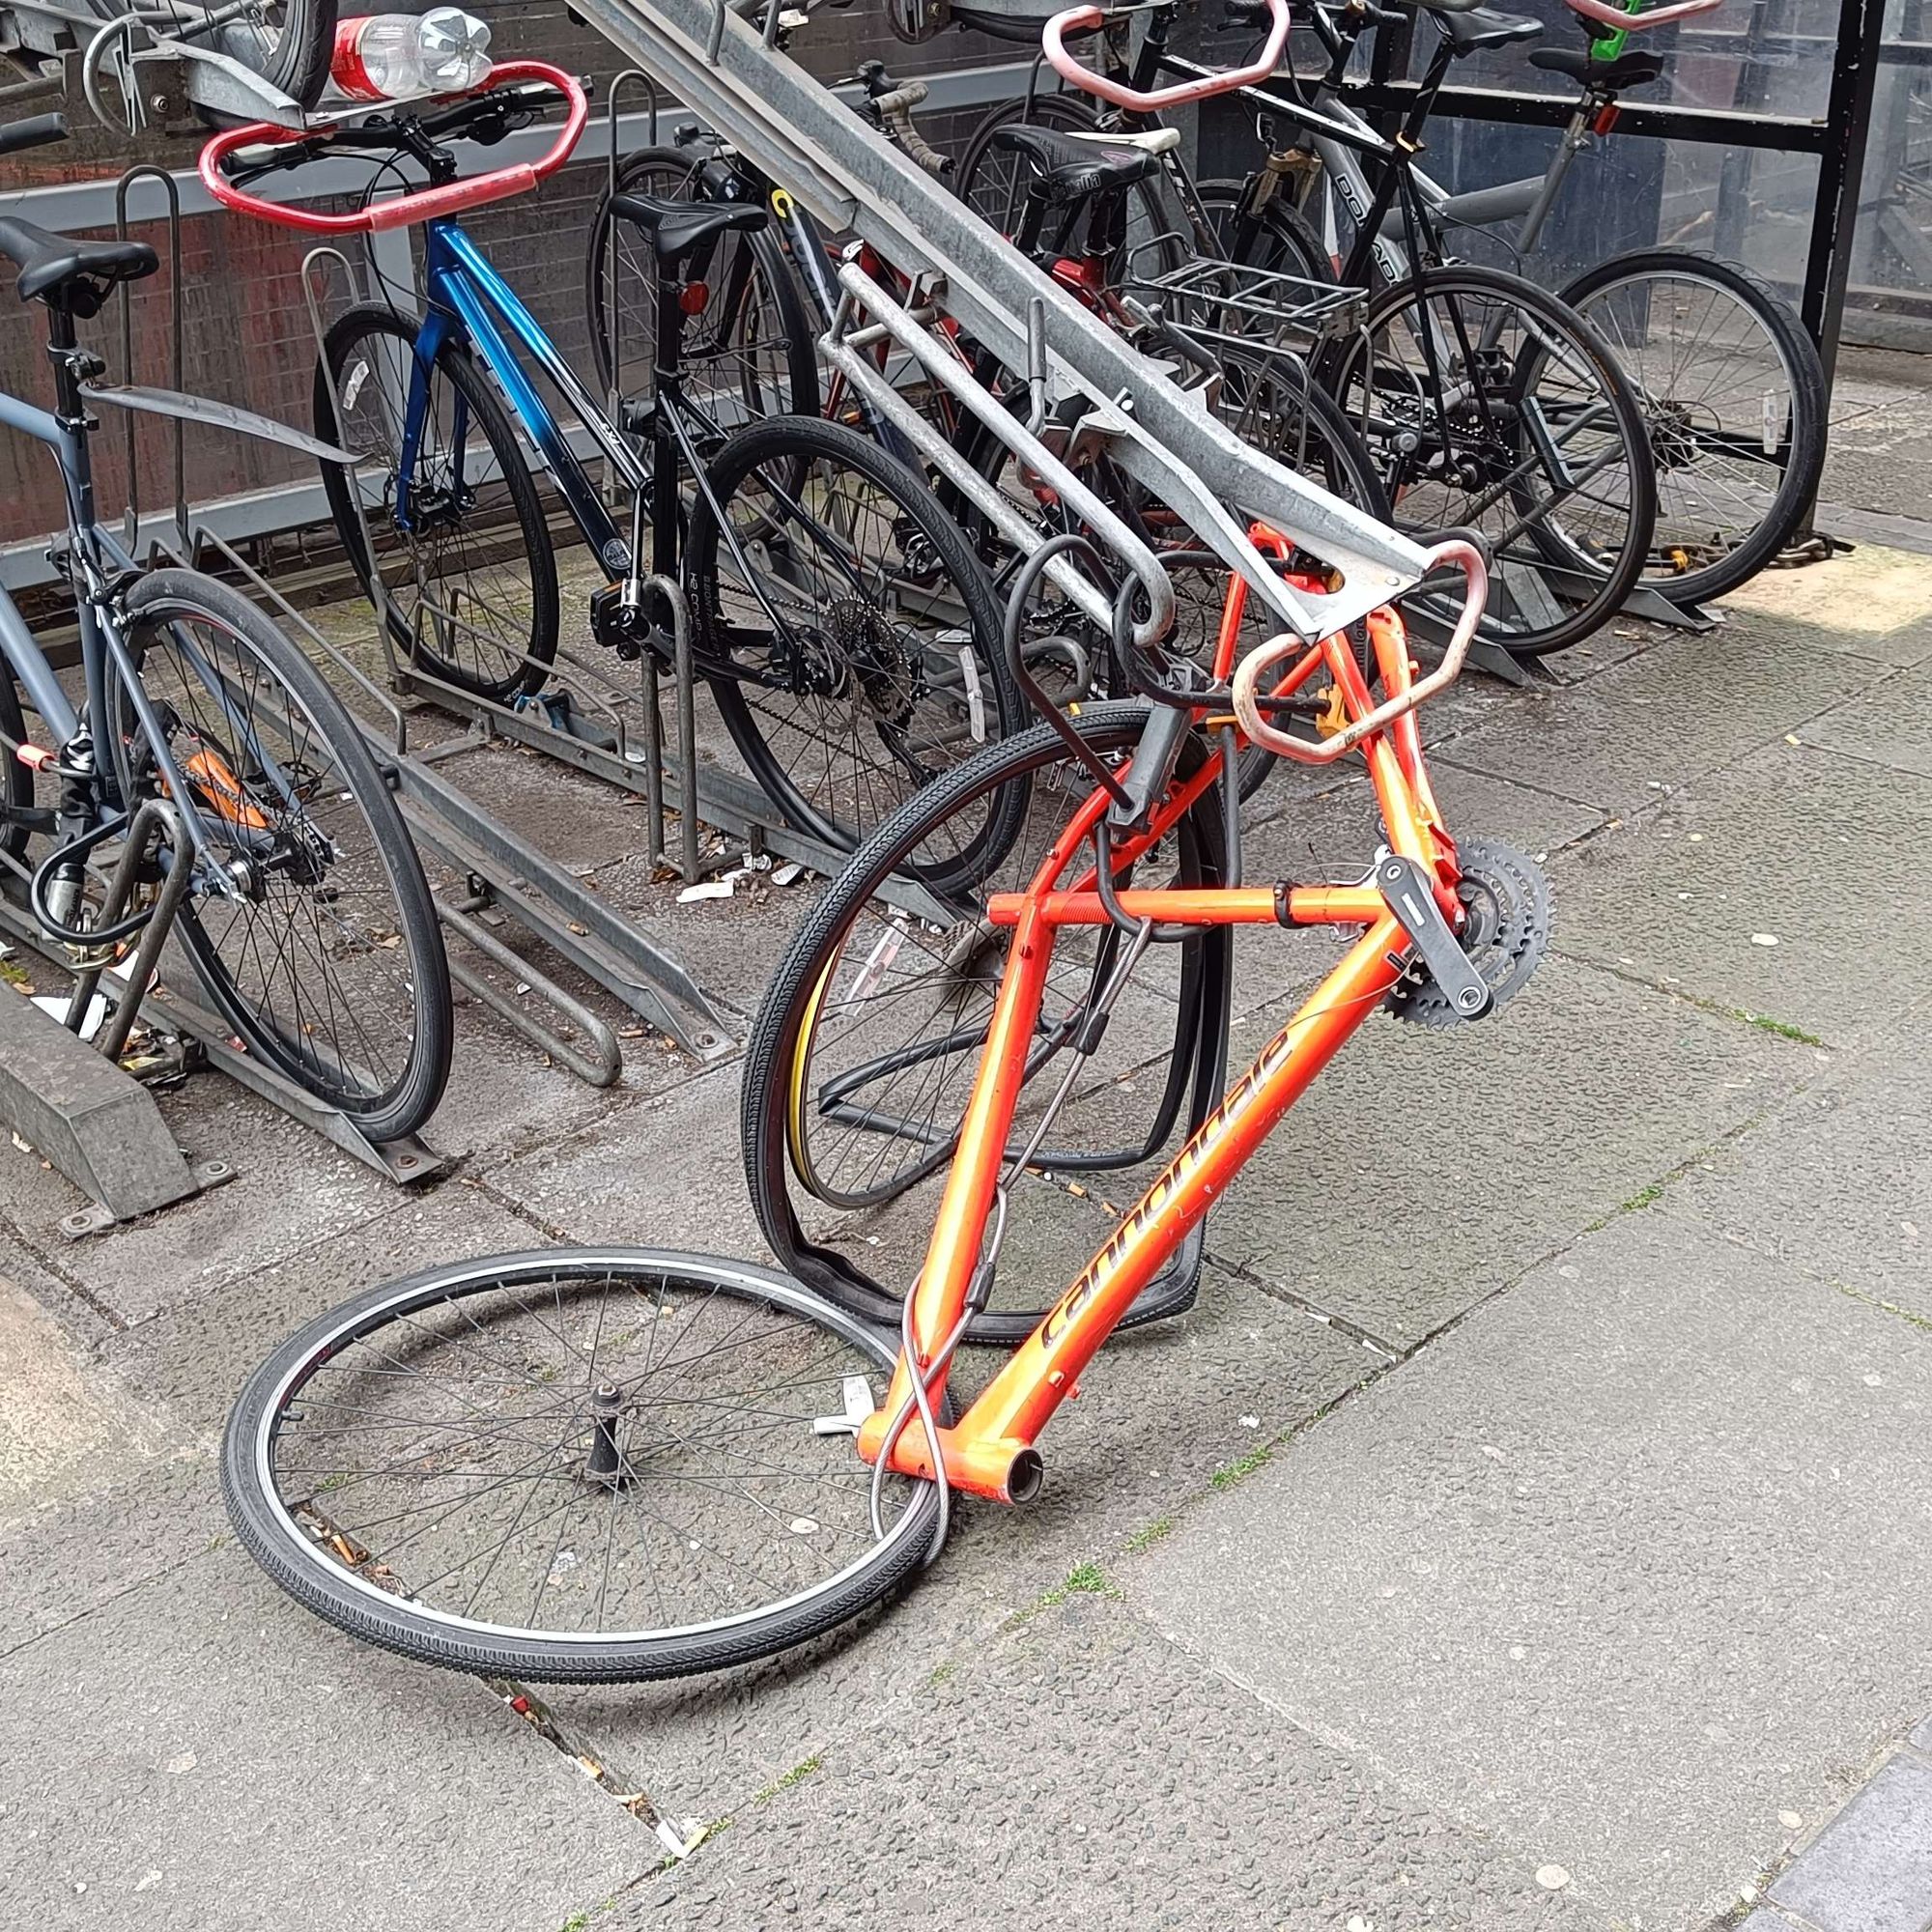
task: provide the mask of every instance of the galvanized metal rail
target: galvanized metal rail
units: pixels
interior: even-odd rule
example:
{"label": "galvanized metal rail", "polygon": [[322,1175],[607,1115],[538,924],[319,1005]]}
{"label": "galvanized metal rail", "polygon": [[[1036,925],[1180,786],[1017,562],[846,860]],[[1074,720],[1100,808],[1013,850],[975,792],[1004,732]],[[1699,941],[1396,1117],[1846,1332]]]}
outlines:
{"label": "galvanized metal rail", "polygon": [[[1119,465],[1182,519],[1295,634],[1309,639],[1351,622],[1418,582],[1427,571],[1425,549],[1337,499],[1253,448],[1214,416],[1203,395],[1184,389],[1026,259],[957,198],[772,43],[778,0],[767,0],[763,32],[721,0],[575,0],[580,14],[831,230],[854,232],[1016,372],[1031,367],[1030,314],[1043,317],[1045,376],[1058,400],[1085,397],[1089,411],[1079,434],[1105,438]],[[1245,527],[1258,517],[1331,564],[1335,587],[1314,594],[1286,583],[1248,541]],[[910,348],[908,309],[842,275],[843,291]]]}

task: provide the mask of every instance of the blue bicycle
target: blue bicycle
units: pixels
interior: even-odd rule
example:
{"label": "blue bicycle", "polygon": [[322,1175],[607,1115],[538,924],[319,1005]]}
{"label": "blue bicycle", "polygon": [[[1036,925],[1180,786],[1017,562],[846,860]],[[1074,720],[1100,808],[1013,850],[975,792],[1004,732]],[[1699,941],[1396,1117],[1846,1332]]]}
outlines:
{"label": "blue bicycle", "polygon": [[[0,216],[0,256],[16,266],[15,294],[46,307],[55,411],[0,393],[0,423],[52,448],[64,482],[67,526],[53,553],[74,601],[80,640],[80,696],[71,696],[5,591],[0,590],[0,887],[30,909],[41,932],[96,979],[169,899],[174,933],[223,1020],[250,1053],[383,1141],[412,1133],[432,1113],[447,1080],[451,1048],[450,984],[428,886],[397,810],[357,728],[310,662],[243,596],[192,569],[141,568],[97,519],[91,459],[96,406],[118,405],[234,426],[317,450],[309,438],[169,391],[101,387],[104,364],[77,340],[76,323],[97,316],[114,288],[156,272],[157,253],[140,241],[80,241]],[[67,138],[65,122],[51,115],[0,128],[0,155]],[[134,867],[135,903],[107,915],[101,854],[112,849]]]}
{"label": "blue bicycle", "polygon": [[[625,658],[670,653],[669,615],[652,579],[680,583],[691,610],[695,661],[743,762],[792,825],[838,849],[849,849],[916,790],[1018,723],[1023,705],[999,650],[1000,615],[983,567],[922,477],[856,429],[811,415],[763,417],[717,380],[686,381],[686,325],[704,310],[713,256],[765,226],[765,210],[620,194],[613,210],[649,247],[658,314],[650,393],[609,419],[526,306],[451,215],[531,186],[565,160],[584,122],[584,96],[575,79],[534,62],[497,68],[484,94],[300,135],[257,128],[218,137],[203,155],[202,179],[230,206],[315,232],[422,223],[426,302],[420,318],[392,301],[354,307],[327,331],[314,397],[319,434],[375,460],[327,477],[336,528],[366,586],[382,576],[398,644],[421,671],[473,696],[505,703],[543,689],[559,643],[559,550],[518,434],[533,447],[585,550],[590,637]],[[242,192],[263,177],[343,153],[376,159],[372,184],[407,184],[402,198],[339,215],[294,209]],[[935,886],[959,887],[982,875],[1016,835],[1024,798],[1004,798],[957,849],[923,855],[917,867]],[[537,164],[460,180],[452,141],[492,146],[561,100],[570,112],[551,152]],[[612,517],[538,379],[552,391],[630,497],[628,529]]]}

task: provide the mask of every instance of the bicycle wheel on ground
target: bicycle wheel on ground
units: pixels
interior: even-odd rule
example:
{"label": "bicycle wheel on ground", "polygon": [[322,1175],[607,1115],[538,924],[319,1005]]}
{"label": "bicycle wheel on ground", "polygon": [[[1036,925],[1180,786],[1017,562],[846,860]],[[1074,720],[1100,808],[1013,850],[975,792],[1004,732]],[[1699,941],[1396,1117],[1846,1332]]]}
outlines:
{"label": "bicycle wheel on ground", "polygon": [[1647,422],[1657,473],[1658,512],[1644,577],[1665,595],[1695,603],[1722,596],[1766,567],[1788,543],[1815,494],[1826,455],[1828,397],[1818,353],[1793,310],[1755,276],[1730,264],[1672,248],[1619,255],[1584,272],[1562,295],[1599,334],[1634,385]]}
{"label": "bicycle wheel on ground", "polygon": [[[1479,636],[1517,656],[1548,655],[1590,637],[1616,613],[1645,566],[1656,510],[1655,479],[1646,425],[1634,389],[1595,334],[1559,300],[1515,276],[1470,266],[1430,269],[1376,297],[1363,334],[1323,353],[1318,371],[1351,421],[1360,424],[1393,500],[1396,526],[1419,535],[1461,526],[1480,533],[1492,553],[1490,604]],[[1426,611],[1433,601],[1427,588],[1406,601]]]}
{"label": "bicycle wheel on ground", "polygon": [[506,412],[472,357],[456,340],[445,338],[429,372],[414,470],[406,493],[401,482],[406,410],[415,370],[416,321],[376,304],[348,310],[328,330],[313,384],[317,435],[368,460],[352,472],[325,464],[325,486],[338,536],[366,592],[379,575],[391,606],[390,624],[396,646],[422,671],[471,695],[501,703],[540,689],[557,649],[558,591],[554,548],[536,487]]}
{"label": "bicycle wheel on ground", "polygon": [[292,1335],[251,1376],[229,1420],[222,1451],[222,1487],[239,1538],[283,1590],[343,1631],[422,1662],[478,1673],[543,1681],[608,1682],[673,1677],[753,1662],[834,1628],[904,1582],[931,1549],[939,1499],[932,1485],[890,1476],[882,1483],[880,1535],[869,1520],[870,1470],[858,1460],[845,1419],[882,1401],[897,1346],[780,1274],[707,1257],[619,1248],[512,1255],[452,1264],[370,1290]]}
{"label": "bicycle wheel on ground", "polygon": [[[723,236],[700,277],[707,294],[703,309],[687,323],[683,346],[686,393],[725,430],[747,418],[785,413],[816,415],[820,406],[813,330],[782,245],[772,229]],[[649,391],[656,339],[656,264],[650,242],[632,223],[612,217],[608,187],[593,213],[585,266],[585,299],[600,394],[633,397]],[[697,197],[708,147],[645,149],[621,162],[616,191],[674,200]]]}
{"label": "bicycle wheel on ground", "polygon": [[[752,774],[797,829],[845,854],[920,788],[1017,726],[1024,707],[1004,662],[999,607],[970,545],[918,475],[857,431],[820,418],[781,417],[744,426],[720,448],[691,514],[685,570],[697,639],[722,717]],[[937,890],[975,879],[999,859],[1018,824],[1019,802],[991,797],[954,849],[923,865],[921,876]]]}
{"label": "bicycle wheel on ground", "polygon": [[[312,666],[247,599],[198,573],[169,569],[146,575],[128,591],[128,645],[187,796],[174,802],[191,814],[203,857],[175,930],[222,1018],[260,1060],[384,1142],[415,1131],[435,1109],[448,1077],[452,1034],[450,983],[433,904],[415,850],[356,726]],[[122,691],[112,736],[117,783],[129,806],[163,788],[153,741]]]}
{"label": "bicycle wheel on ground", "polygon": [[[986,895],[1028,885],[1094,781],[1055,732],[1043,724],[989,751],[907,805],[831,884],[799,928],[767,988],[750,1036],[740,1119],[747,1176],[762,1233],[782,1265],[865,1320],[896,1323],[902,1288],[916,1276],[978,1068],[1012,930],[984,918]],[[1222,928],[1147,952],[1034,1166],[1060,1175],[1117,1173],[1161,1155],[1220,1097],[1228,1011],[1229,934]],[[1120,959],[1120,935],[1105,927],[1059,930],[1013,1131],[1017,1151],[1062,1076],[1087,1003]],[[908,874],[954,847],[956,818],[977,825],[987,796],[1026,796],[1026,823],[992,875],[971,889],[945,895],[908,890]],[[1133,872],[1135,883],[1211,886],[1224,878],[1220,798],[1214,789]],[[1036,1325],[1037,1286],[1011,1267],[967,1332],[977,1342],[1014,1343]],[[1144,705],[1110,703],[1084,708],[1074,726],[1095,755],[1117,764],[1134,751],[1149,714]],[[1171,1313],[1192,1287],[1192,1261],[1184,1257],[1174,1276],[1143,1293],[1139,1320]],[[1184,753],[1188,771],[1205,755],[1198,740]],[[900,1285],[895,1292],[873,1277],[882,1267]]]}

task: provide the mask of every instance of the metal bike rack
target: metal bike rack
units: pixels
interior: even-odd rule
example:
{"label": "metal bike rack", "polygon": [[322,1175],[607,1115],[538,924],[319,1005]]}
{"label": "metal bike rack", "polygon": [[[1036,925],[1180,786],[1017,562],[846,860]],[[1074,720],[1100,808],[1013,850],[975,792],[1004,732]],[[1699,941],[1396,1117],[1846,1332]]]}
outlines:
{"label": "metal bike rack", "polygon": [[[1333,498],[1248,445],[1214,416],[1203,395],[1183,388],[1020,254],[940,184],[774,45],[780,0],[737,0],[746,11],[763,4],[761,29],[721,0],[581,0],[578,11],[685,106],[717,130],[832,231],[855,233],[1012,370],[1038,370],[1057,395],[1085,397],[1089,412],[1078,435],[1102,439],[1121,467],[1174,509],[1292,631],[1310,639],[1357,619],[1423,576],[1423,548]],[[852,306],[821,346],[835,360],[843,333],[882,326],[936,378],[932,334],[910,304],[892,303],[848,262],[838,279]],[[1247,522],[1258,517],[1338,568],[1339,586],[1321,595],[1288,586],[1247,541]],[[1117,549],[1145,585],[1151,610],[1142,636],[1164,629],[1173,595],[1158,563]],[[1003,412],[994,428],[1031,463],[1026,427]],[[961,466],[945,466],[948,478],[970,490]]]}
{"label": "metal bike rack", "polygon": [[[113,960],[111,948],[73,958],[49,946],[35,921],[0,897],[0,929],[48,962],[74,975],[64,1016],[56,1017],[37,1001],[0,999],[0,1122],[89,1197],[90,1206],[64,1218],[61,1230],[73,1238],[173,1204],[234,1178],[234,1168],[216,1159],[190,1168],[147,1088],[119,1064],[153,981],[159,956],[189,879],[188,868],[177,866],[161,884],[131,962],[113,971],[120,987],[109,997],[98,991]],[[170,800],[144,801],[128,829],[102,904],[102,923],[117,923],[131,905],[141,862],[158,838],[179,846],[185,836],[178,810]],[[104,1009],[91,1030],[97,999]],[[158,1023],[172,1025],[171,1010]]]}

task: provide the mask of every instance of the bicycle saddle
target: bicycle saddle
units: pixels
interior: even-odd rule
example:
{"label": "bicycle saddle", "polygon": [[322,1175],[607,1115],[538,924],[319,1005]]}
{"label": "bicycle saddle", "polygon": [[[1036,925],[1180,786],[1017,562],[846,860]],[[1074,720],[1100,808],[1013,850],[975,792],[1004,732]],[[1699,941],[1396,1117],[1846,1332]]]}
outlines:
{"label": "bicycle saddle", "polygon": [[1079,136],[1030,125],[1006,125],[995,130],[993,146],[1027,156],[1041,170],[1040,180],[1029,187],[1042,191],[1050,205],[1065,205],[1141,181],[1157,170],[1160,153],[1102,137]]}
{"label": "bicycle saddle", "polygon": [[675,266],[717,237],[727,232],[753,232],[766,226],[765,210],[752,203],[694,203],[622,192],[611,199],[611,213],[635,223],[649,235],[661,265]]}
{"label": "bicycle saddle", "polygon": [[1458,57],[1482,49],[1538,38],[1544,29],[1541,21],[1529,17],[1502,13],[1480,5],[1465,7],[1442,5],[1441,0],[1422,0],[1424,10],[1436,16]]}
{"label": "bicycle saddle", "polygon": [[1589,49],[1538,48],[1528,55],[1529,64],[1539,69],[1562,73],[1577,81],[1611,93],[1650,84],[1661,76],[1663,64],[1661,56],[1642,50],[1632,50],[1608,61],[1597,60]]}
{"label": "bicycle saddle", "polygon": [[99,296],[117,283],[152,275],[158,268],[157,252],[147,243],[129,240],[88,242],[49,232],[20,218],[0,216],[0,255],[18,265],[17,294],[23,301],[42,298],[54,306],[81,293],[71,286],[82,279],[93,285],[87,298],[71,303],[83,317],[98,312]]}

